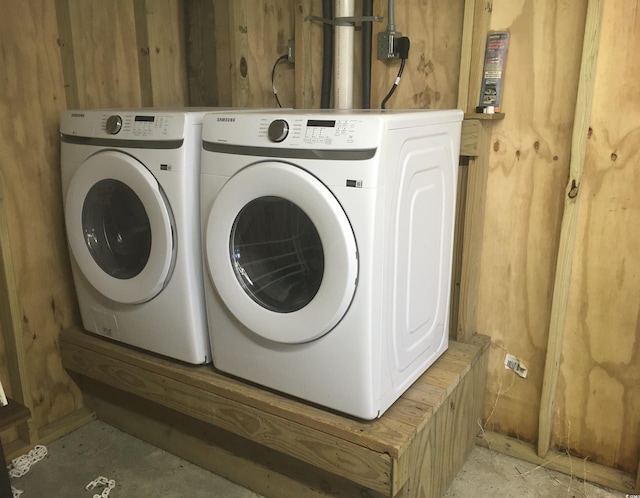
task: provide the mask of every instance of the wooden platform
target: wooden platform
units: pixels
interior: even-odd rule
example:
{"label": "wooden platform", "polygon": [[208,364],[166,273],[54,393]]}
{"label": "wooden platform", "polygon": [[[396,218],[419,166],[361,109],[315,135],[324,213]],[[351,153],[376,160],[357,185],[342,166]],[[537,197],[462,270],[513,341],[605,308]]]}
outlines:
{"label": "wooden platform", "polygon": [[63,363],[81,385],[87,405],[104,421],[267,496],[338,496],[437,497],[442,495],[465,460],[478,432],[485,386],[488,340],[477,335],[468,343],[451,342],[447,351],[380,419],[368,422],[353,419],[321,409],[222,375],[209,366],[195,367],[173,362],[93,336],[76,329],[61,332],[60,343]]}

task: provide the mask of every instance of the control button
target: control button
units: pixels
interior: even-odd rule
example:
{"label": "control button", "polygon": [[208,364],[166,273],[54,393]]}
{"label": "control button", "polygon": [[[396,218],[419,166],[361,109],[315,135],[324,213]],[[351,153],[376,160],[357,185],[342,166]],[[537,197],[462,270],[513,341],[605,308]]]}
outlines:
{"label": "control button", "polygon": [[106,126],[106,130],[108,134],[115,135],[121,130],[123,122],[121,117],[117,115],[112,115],[107,119]]}
{"label": "control button", "polygon": [[284,119],[278,119],[271,122],[268,129],[268,135],[269,139],[273,142],[281,142],[287,137],[289,130],[289,125]]}

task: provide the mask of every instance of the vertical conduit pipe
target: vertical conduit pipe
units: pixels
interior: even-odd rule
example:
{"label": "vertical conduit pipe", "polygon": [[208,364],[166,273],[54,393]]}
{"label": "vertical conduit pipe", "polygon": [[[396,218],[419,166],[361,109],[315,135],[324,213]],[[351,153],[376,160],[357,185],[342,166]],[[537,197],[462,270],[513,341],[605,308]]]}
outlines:
{"label": "vertical conduit pipe", "polygon": [[[363,21],[362,26],[362,59],[361,63],[362,85],[362,109],[370,109],[371,80],[371,68],[372,46],[372,21]],[[362,13],[363,17],[368,17],[373,16],[373,0],[362,0]]]}
{"label": "vertical conduit pipe", "polygon": [[394,0],[388,0],[388,11],[387,15],[388,19],[388,25],[387,30],[391,32],[395,32],[394,8]]}
{"label": "vertical conduit pipe", "polygon": [[[352,109],[353,105],[353,61],[354,39],[354,24],[344,25],[337,24],[335,28],[335,57],[334,80],[334,107],[337,109]],[[335,19],[342,17],[354,17],[355,4],[355,0],[335,0]]]}

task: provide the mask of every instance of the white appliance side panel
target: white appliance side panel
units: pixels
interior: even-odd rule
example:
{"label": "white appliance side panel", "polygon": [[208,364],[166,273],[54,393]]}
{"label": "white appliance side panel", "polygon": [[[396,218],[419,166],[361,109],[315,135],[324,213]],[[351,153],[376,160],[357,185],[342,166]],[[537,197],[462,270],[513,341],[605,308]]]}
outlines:
{"label": "white appliance side panel", "polygon": [[[444,278],[448,260],[448,236],[452,231],[452,216],[445,207],[452,189],[447,187],[446,173],[441,165],[447,160],[442,147],[431,147],[407,152],[403,166],[395,224],[393,307],[395,314],[392,332],[394,338],[396,370],[404,371],[421,355],[439,346],[444,324],[442,320],[442,306],[446,304],[446,297],[442,295],[446,285]],[[407,143],[404,148],[410,148],[411,144]]]}
{"label": "white appliance side panel", "polygon": [[401,130],[389,131],[389,164],[397,162],[396,167],[390,167],[390,185],[394,185],[394,193],[391,197],[386,286],[388,292],[386,301],[389,307],[387,318],[386,360],[389,368],[388,384],[383,387],[383,407],[389,405],[417,379],[448,347],[448,328],[449,302],[459,146],[459,125],[427,127],[408,140]]}

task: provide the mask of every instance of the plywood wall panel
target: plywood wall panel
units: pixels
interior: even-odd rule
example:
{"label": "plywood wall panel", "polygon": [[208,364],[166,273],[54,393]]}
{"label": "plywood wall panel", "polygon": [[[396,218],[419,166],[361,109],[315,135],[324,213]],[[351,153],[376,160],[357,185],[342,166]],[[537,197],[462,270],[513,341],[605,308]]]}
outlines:
{"label": "plywood wall panel", "polygon": [[[537,440],[539,408],[551,304],[551,295],[562,211],[562,200],[568,172],[572,128],[586,11],[584,3],[567,1],[493,0],[492,29],[510,29],[511,36],[502,106],[506,118],[494,125],[490,154],[490,168],[487,187],[485,219],[477,313],[478,331],[491,336],[493,343],[490,356],[487,401],[485,408],[485,422],[488,429],[529,441]],[[503,367],[506,352],[516,355],[529,369],[527,379],[522,379]]]}
{"label": "plywood wall panel", "polygon": [[184,4],[184,20],[186,45],[187,76],[189,88],[189,104],[195,106],[217,106],[219,101],[218,94],[217,69],[216,59],[217,55],[215,34],[216,30],[212,28],[215,24],[214,0],[192,0]]}
{"label": "plywood wall panel", "polygon": [[31,392],[33,418],[37,426],[43,426],[81,406],[80,394],[62,367],[57,344],[58,330],[71,324],[77,317],[64,236],[59,168],[59,139],[58,130],[59,114],[66,104],[58,42],[55,3],[34,1],[21,2],[3,1],[0,22],[0,64],[5,75],[0,103],[0,142],[3,153],[0,165],[17,288],[23,315],[23,330]]}
{"label": "plywood wall panel", "polygon": [[[464,10],[464,0],[451,1],[435,0],[433,1],[403,2],[395,4],[395,28],[411,39],[411,47],[400,84],[386,106],[390,109],[437,108],[456,108],[461,46],[461,35]],[[318,108],[320,103],[322,60],[322,25],[316,21],[303,21],[299,19],[297,23],[296,44],[303,43],[297,62],[296,71],[305,71],[298,75],[296,93],[304,107]],[[371,108],[379,108],[383,99],[392,87],[400,66],[400,60],[377,60],[377,32],[387,29],[388,18],[387,1],[374,0],[373,15],[383,17],[382,22],[373,22],[373,45],[371,79]],[[361,23],[357,22],[354,32],[353,108],[361,108],[362,82],[361,60],[362,34]],[[321,17],[322,13],[320,2],[305,1],[296,1],[296,15],[303,18],[309,15]],[[360,16],[362,12],[361,1],[355,1],[355,15]]]}
{"label": "plywood wall panel", "polygon": [[[273,94],[271,80],[272,68],[279,56],[287,54],[287,41],[294,38],[294,0],[281,1],[275,0],[237,0],[229,2],[230,34],[231,45],[232,103],[234,107],[278,107]],[[285,62],[278,64],[275,75],[275,84],[282,107],[293,107],[295,103],[294,82],[294,70],[292,65]]]}
{"label": "plywood wall panel", "polygon": [[[59,330],[80,322],[71,274],[63,221],[59,152],[59,120],[61,112],[70,107],[119,107],[138,106],[145,102],[161,105],[182,105],[186,103],[183,37],[180,0],[145,3],[118,0],[113,2],[62,0],[52,2],[0,0],[0,63],[5,76],[0,104],[0,143],[3,152],[0,167],[17,291],[22,315],[23,342],[27,361],[33,421],[36,430],[55,423],[82,406],[81,394],[62,366],[57,343]],[[147,62],[149,72],[142,79],[139,53],[142,18],[147,47],[153,47]],[[0,368],[3,376],[7,375],[4,363]],[[136,9],[140,4],[143,8],[141,17]]]}
{"label": "plywood wall panel", "polygon": [[[462,36],[461,37],[464,12],[464,0],[422,0],[414,2],[395,2],[395,28],[411,41],[409,55],[400,84],[386,106],[390,109],[405,109],[422,108],[443,109],[456,108]],[[376,40],[374,31],[373,76],[374,84],[372,91],[372,108],[379,108],[382,100],[391,88],[399,69],[400,60],[379,61],[376,56],[375,49]],[[387,2],[377,2],[374,14],[386,17],[377,30],[386,30],[388,22]]]}
{"label": "plywood wall panel", "polygon": [[296,0],[295,5],[295,30],[296,52],[295,78],[296,108],[305,109],[317,109],[321,107],[322,78],[323,62],[322,56],[324,35],[322,24],[318,22],[312,22],[306,19],[310,16],[322,17],[322,7],[321,2],[315,2],[311,0]]}
{"label": "plywood wall panel", "polygon": [[640,91],[637,75],[640,71],[640,29],[637,24],[640,8],[635,0],[625,0],[617,2],[605,2],[591,123],[584,173],[580,190],[580,208],[562,358],[553,444],[602,464],[632,473],[637,471],[640,458],[640,335],[640,224],[640,199],[637,194],[640,187]]}
{"label": "plywood wall panel", "polygon": [[74,53],[74,63],[77,81],[78,102],[82,108],[118,107],[137,107],[142,105],[141,86],[138,64],[136,30],[134,10],[134,3],[128,0],[117,0],[108,2],[79,0],[69,0],[70,23],[72,30]]}
{"label": "plywood wall panel", "polygon": [[230,36],[230,22],[229,3],[226,1],[212,0],[214,3],[214,12],[216,56],[216,69],[218,100],[218,105],[227,107],[232,106],[232,61],[230,47],[231,43]]}
{"label": "plywood wall panel", "polygon": [[184,18],[181,0],[146,0],[145,5],[146,10],[151,82],[153,102],[154,107],[178,107],[187,106],[188,100]]}

